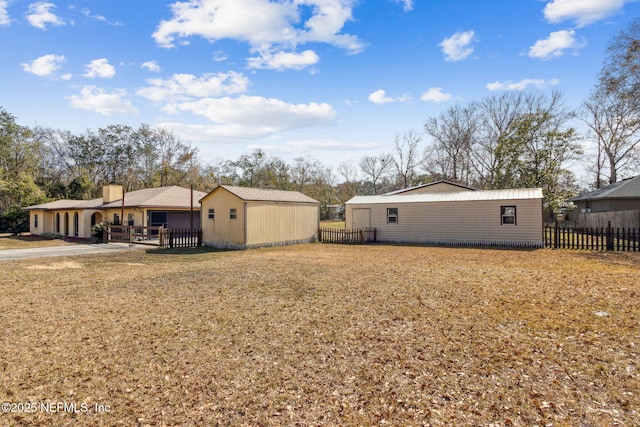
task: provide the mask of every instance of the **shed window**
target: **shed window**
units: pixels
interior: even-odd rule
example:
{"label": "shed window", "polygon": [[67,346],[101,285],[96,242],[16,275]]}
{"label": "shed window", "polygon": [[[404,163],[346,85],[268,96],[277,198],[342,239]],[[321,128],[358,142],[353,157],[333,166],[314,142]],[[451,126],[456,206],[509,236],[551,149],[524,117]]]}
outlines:
{"label": "shed window", "polygon": [[230,211],[230,219],[236,219],[237,217],[237,209],[235,208],[231,208]]}
{"label": "shed window", "polygon": [[501,209],[501,224],[504,225],[516,225],[516,207],[514,206],[502,206]]}
{"label": "shed window", "polygon": [[214,209],[208,209],[208,218],[211,219],[215,219],[215,213]]}
{"label": "shed window", "polygon": [[38,228],[38,214],[35,214],[34,217],[34,227],[37,228]]}
{"label": "shed window", "polygon": [[388,208],[387,211],[387,223],[390,224],[397,224],[398,222],[398,208]]}

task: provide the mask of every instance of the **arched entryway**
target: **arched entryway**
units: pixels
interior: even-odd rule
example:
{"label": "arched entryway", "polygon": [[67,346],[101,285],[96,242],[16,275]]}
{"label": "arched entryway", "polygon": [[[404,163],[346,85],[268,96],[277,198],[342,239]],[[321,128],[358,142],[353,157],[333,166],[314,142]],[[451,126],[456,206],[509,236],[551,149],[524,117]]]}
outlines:
{"label": "arched entryway", "polygon": [[99,212],[94,212],[91,216],[91,227],[93,227],[97,224],[99,224],[103,222],[103,217],[101,213]]}
{"label": "arched entryway", "polygon": [[69,235],[69,216],[68,212],[65,212],[64,217],[64,227],[63,234],[67,236]]}
{"label": "arched entryway", "polygon": [[73,215],[73,235],[76,237],[78,237],[79,231],[79,216],[77,212],[76,211]]}
{"label": "arched entryway", "polygon": [[61,234],[60,233],[60,213],[58,212],[56,212],[55,217],[55,233]]}

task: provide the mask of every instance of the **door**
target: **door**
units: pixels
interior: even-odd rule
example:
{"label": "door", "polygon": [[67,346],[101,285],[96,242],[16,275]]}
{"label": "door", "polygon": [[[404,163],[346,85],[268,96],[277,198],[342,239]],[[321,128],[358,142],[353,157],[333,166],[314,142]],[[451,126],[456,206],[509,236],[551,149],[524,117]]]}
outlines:
{"label": "door", "polygon": [[354,208],[352,211],[352,230],[367,228],[370,228],[370,208]]}

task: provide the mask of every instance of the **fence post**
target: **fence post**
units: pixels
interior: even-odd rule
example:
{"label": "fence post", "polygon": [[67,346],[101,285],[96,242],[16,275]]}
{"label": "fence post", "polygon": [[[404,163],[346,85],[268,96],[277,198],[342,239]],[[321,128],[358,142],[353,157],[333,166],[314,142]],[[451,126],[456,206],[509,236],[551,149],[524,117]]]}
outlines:
{"label": "fence post", "polygon": [[555,223],[554,232],[554,241],[553,248],[556,249],[559,247],[559,228],[557,220]]}
{"label": "fence post", "polygon": [[609,220],[606,233],[606,249],[609,251],[613,251],[614,249],[613,237],[611,223]]}

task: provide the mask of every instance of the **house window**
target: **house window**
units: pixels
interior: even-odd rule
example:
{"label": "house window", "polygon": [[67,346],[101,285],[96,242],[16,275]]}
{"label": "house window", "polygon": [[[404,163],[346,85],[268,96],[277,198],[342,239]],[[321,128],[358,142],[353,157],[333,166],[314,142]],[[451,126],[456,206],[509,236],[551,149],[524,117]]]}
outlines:
{"label": "house window", "polygon": [[397,224],[398,222],[398,208],[388,208],[387,211],[387,223],[390,224]]}
{"label": "house window", "polygon": [[114,214],[113,217],[113,224],[116,225],[120,225],[120,218],[118,214]]}
{"label": "house window", "polygon": [[37,228],[38,228],[38,214],[35,214],[34,217],[34,227]]}
{"label": "house window", "polygon": [[129,226],[133,226],[134,224],[134,213],[128,213],[128,215],[127,222]]}
{"label": "house window", "polygon": [[208,218],[211,219],[215,219],[215,213],[214,209],[209,209],[208,212]]}
{"label": "house window", "polygon": [[230,219],[236,219],[237,217],[237,209],[235,208],[231,208],[230,211]]}
{"label": "house window", "polygon": [[502,206],[501,209],[501,224],[504,225],[516,225],[516,207],[514,206]]}

